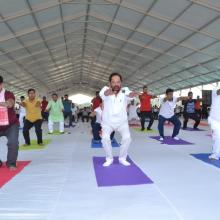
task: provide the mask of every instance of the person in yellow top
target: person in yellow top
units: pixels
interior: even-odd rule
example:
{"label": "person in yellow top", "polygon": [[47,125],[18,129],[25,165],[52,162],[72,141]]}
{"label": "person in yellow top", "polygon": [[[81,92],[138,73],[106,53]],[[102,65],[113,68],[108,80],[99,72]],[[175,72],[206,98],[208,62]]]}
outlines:
{"label": "person in yellow top", "polygon": [[33,89],[29,89],[28,92],[28,98],[24,100],[21,104],[26,110],[26,114],[24,126],[23,131],[23,135],[25,140],[25,144],[26,146],[30,145],[30,138],[29,131],[34,125],[37,138],[38,145],[43,145],[42,134],[42,128],[41,130],[42,123],[41,106],[41,102],[36,97],[36,91]]}

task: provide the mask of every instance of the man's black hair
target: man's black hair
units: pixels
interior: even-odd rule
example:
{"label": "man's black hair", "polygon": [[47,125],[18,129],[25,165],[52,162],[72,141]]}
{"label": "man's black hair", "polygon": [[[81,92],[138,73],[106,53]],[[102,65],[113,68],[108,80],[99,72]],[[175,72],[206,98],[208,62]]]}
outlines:
{"label": "man's black hair", "polygon": [[113,73],[109,76],[109,82],[111,82],[111,81],[114,76],[118,76],[122,82],[122,78],[121,74],[115,72]]}
{"label": "man's black hair", "polygon": [[52,96],[57,96],[58,97],[57,93],[53,93]]}
{"label": "man's black hair", "polygon": [[20,99],[25,99],[25,97],[23,96],[21,96]]}
{"label": "man's black hair", "polygon": [[34,92],[35,93],[36,92],[35,89],[32,88],[28,90],[28,95],[30,92]]}
{"label": "man's black hair", "polygon": [[3,83],[3,78],[4,77],[0,76],[0,83]]}
{"label": "man's black hair", "polygon": [[193,94],[192,90],[191,92],[190,90],[188,93],[188,97],[190,94]]}
{"label": "man's black hair", "polygon": [[166,95],[171,92],[174,92],[174,90],[170,88],[169,87],[166,91]]}

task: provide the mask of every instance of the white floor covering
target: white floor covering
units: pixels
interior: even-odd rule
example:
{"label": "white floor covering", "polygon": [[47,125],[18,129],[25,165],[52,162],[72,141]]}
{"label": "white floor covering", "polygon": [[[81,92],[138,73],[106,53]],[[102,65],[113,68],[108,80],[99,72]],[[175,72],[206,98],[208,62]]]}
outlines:
{"label": "white floor covering", "polygon": [[[155,184],[130,186],[106,187],[97,187],[92,161],[92,156],[104,156],[103,149],[94,149],[90,148],[91,140],[90,124],[80,122],[73,128],[69,129],[72,133],[59,136],[48,136],[53,140],[44,150],[19,151],[19,160],[28,160],[32,161],[25,169],[0,189],[0,220],[148,220],[219,220],[220,194],[219,186],[220,182],[220,169],[200,161],[189,155],[193,153],[207,153],[211,151],[212,138],[205,135],[210,134],[209,127],[200,127],[207,130],[197,132],[181,131],[179,136],[185,140],[195,143],[194,145],[178,146],[167,146],[149,138],[150,135],[157,135],[157,133],[142,133],[131,129],[132,141],[129,154],[133,161],[153,180]],[[0,138],[0,155],[2,160],[6,160],[6,138]],[[166,133],[171,135],[171,128],[166,128]],[[20,143],[24,142],[21,132],[20,134]],[[157,128],[157,120],[152,127]],[[116,156],[119,149],[114,149]],[[47,133],[46,124],[43,131]],[[35,139],[34,130],[31,136]]]}

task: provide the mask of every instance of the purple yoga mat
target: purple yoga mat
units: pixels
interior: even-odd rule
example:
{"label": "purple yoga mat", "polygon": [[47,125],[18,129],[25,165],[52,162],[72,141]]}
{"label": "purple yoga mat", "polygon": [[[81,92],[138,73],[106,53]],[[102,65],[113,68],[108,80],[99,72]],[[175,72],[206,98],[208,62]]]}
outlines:
{"label": "purple yoga mat", "polygon": [[[161,141],[162,144],[173,145],[192,145],[193,143],[185,141],[181,139],[180,140],[176,140],[169,136],[165,136],[163,141]],[[150,138],[154,139],[159,141],[160,137],[161,136],[150,136]]]}
{"label": "purple yoga mat", "polygon": [[206,131],[202,129],[196,129],[188,127],[189,128],[183,129],[182,127],[182,130],[189,131]]}
{"label": "purple yoga mat", "polygon": [[129,185],[151,184],[154,182],[135,164],[129,157],[128,160],[131,164],[131,166],[126,166],[128,167],[121,165],[118,161],[118,157],[114,157],[114,163],[108,167],[103,167],[103,163],[105,162],[105,157],[93,157],[93,162],[97,183],[97,185],[100,187],[114,186]]}

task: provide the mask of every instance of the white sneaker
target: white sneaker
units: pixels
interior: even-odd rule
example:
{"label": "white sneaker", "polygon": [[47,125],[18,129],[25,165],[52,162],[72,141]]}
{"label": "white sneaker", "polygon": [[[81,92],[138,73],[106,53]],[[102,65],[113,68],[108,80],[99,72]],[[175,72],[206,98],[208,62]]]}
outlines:
{"label": "white sneaker", "polygon": [[176,140],[177,140],[177,141],[181,139],[177,136],[176,136],[172,138]]}
{"label": "white sneaker", "polygon": [[160,137],[159,140],[162,141],[165,139],[162,137]]}
{"label": "white sneaker", "polygon": [[215,154],[211,154],[209,157],[210,160],[219,160],[219,156],[218,158]]}
{"label": "white sneaker", "polygon": [[130,166],[131,165],[127,160],[123,159],[119,159],[119,163],[125,166]]}
{"label": "white sneaker", "polygon": [[113,163],[113,159],[107,159],[105,163],[104,162],[103,167],[107,167],[111,165]]}

